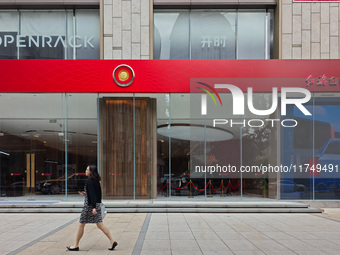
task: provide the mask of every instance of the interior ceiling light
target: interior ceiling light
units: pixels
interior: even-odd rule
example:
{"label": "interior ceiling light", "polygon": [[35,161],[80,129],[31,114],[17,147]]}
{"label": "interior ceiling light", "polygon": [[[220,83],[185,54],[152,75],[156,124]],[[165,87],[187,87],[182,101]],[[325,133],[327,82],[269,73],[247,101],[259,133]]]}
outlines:
{"label": "interior ceiling light", "polygon": [[170,129],[168,124],[158,126],[157,130],[158,134],[166,137],[170,137],[176,139],[191,141],[209,141],[207,142],[222,141],[229,140],[233,138],[233,134],[229,131],[224,129],[201,125],[191,124],[175,123],[170,125]]}

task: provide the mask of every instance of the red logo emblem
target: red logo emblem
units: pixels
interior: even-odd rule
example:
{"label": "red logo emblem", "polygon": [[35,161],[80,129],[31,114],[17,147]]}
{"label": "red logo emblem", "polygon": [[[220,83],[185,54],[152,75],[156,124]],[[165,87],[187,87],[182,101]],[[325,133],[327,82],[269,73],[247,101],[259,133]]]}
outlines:
{"label": "red logo emblem", "polygon": [[135,77],[134,71],[133,70],[130,66],[123,64],[116,67],[113,72],[113,78],[116,84],[122,87],[126,87],[130,85],[133,81]]}

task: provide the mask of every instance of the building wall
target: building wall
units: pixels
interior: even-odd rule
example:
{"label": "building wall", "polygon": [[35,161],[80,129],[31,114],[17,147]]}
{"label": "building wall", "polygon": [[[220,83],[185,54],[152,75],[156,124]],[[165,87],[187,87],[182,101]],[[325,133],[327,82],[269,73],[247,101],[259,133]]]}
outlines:
{"label": "building wall", "polygon": [[153,24],[152,19],[152,0],[103,0],[101,4],[103,19],[103,59],[150,59],[150,49],[152,29],[151,25]]}
{"label": "building wall", "polygon": [[340,9],[340,3],[331,3],[327,2],[321,3],[293,3],[293,0],[284,0],[279,1],[280,5],[282,18],[281,19],[281,59],[338,59],[340,55],[339,51]]}

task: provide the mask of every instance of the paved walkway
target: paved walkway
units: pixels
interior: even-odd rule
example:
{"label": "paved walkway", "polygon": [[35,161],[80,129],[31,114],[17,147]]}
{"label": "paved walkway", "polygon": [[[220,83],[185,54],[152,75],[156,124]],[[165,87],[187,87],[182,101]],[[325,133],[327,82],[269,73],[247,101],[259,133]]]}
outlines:
{"label": "paved walkway", "polygon": [[[85,229],[85,233],[80,245],[80,251],[75,254],[116,254],[127,255],[178,254],[182,255],[191,254],[240,254],[244,255],[251,254],[304,254],[308,255],[321,254],[340,254],[340,209],[325,209],[325,213],[319,214],[274,214],[264,213],[260,214],[248,213],[211,214],[207,213],[164,213],[108,214],[104,221],[119,244],[115,251],[108,251],[109,243],[107,239],[95,225],[88,224]],[[69,254],[65,246],[73,244],[79,216],[78,214],[24,214],[2,213],[0,217],[0,254]]]}

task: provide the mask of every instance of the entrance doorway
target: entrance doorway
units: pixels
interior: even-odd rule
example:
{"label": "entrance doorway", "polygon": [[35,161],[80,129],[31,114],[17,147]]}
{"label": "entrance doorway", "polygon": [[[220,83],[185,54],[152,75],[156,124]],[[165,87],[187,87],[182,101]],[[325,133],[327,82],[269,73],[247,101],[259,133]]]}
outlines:
{"label": "entrance doorway", "polygon": [[99,107],[100,135],[99,141],[100,155],[99,162],[101,174],[104,180],[103,187],[104,197],[125,198],[154,198],[156,195],[156,144],[157,140],[156,125],[156,99],[148,98],[105,97],[100,99]]}

